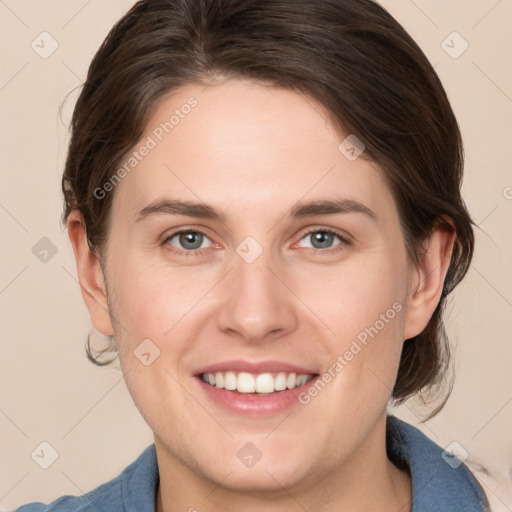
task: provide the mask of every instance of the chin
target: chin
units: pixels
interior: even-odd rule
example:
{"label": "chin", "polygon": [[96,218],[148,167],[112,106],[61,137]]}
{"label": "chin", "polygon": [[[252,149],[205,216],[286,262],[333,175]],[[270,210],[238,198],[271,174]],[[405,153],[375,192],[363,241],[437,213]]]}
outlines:
{"label": "chin", "polygon": [[282,462],[278,464],[272,464],[261,459],[256,465],[251,468],[246,468],[241,465],[231,464],[226,468],[226,472],[219,473],[218,468],[212,468],[211,480],[221,487],[229,490],[246,494],[281,494],[284,488],[294,487],[306,478],[308,472],[303,463],[288,461],[287,467],[283,466]]}

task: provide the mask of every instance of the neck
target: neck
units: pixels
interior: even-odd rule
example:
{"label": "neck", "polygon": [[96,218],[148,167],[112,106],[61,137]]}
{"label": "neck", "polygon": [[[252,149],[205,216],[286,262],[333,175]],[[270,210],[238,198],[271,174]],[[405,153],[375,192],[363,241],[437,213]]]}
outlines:
{"label": "neck", "polygon": [[334,512],[382,510],[400,510],[400,512],[410,512],[412,500],[412,487],[409,473],[399,469],[390,462],[386,455],[385,444],[385,416],[362,445],[334,471],[330,469],[326,472],[312,470],[308,477],[285,489],[278,482],[268,471],[270,480],[275,484],[273,491],[240,490],[230,481],[229,474],[217,481],[209,479],[180,462],[165,449],[162,443],[155,438],[160,476],[160,482],[157,493],[156,512],[173,512],[183,510],[190,512],[229,512],[241,510],[245,512],[258,512],[263,509],[267,512],[295,512],[301,509],[323,512]]}

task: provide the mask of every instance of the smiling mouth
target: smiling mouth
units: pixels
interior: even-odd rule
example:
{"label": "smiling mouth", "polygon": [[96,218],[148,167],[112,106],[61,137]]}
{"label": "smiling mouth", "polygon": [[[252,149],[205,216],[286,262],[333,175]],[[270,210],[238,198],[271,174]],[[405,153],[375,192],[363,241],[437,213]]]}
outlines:
{"label": "smiling mouth", "polygon": [[316,376],[313,374],[298,374],[294,372],[286,372],[253,374],[246,372],[241,372],[225,371],[227,372],[203,373],[199,375],[200,379],[207,384],[214,387],[244,394],[252,394],[258,396],[264,396],[296,388],[304,385]]}

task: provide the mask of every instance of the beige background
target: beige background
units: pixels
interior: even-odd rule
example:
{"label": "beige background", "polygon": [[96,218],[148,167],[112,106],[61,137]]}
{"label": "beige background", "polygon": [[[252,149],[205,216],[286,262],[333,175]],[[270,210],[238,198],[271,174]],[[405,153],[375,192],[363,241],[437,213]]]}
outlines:
{"label": "beige background", "polygon": [[[61,209],[60,178],[66,153],[67,125],[79,87],[85,78],[89,61],[114,22],[133,4],[130,0],[102,2],[95,0],[0,0],[0,28],[2,51],[0,82],[2,179],[0,194],[1,251],[0,298],[2,328],[0,368],[0,510],[8,510],[32,500],[50,501],[63,494],[80,494],[115,476],[153,440],[127,392],[119,370],[97,368],[85,359],[84,342],[91,325],[76,280],[75,264],[67,236],[59,224]],[[457,379],[453,394],[442,413],[419,427],[443,448],[456,440],[469,454],[468,463],[486,466],[494,479],[485,479],[486,488],[503,510],[512,510],[505,486],[512,464],[512,335],[512,228],[512,175],[510,161],[512,105],[512,0],[382,0],[382,4],[400,21],[424,50],[445,85],[463,133],[467,158],[464,196],[477,225],[477,248],[472,268],[447,307],[447,323],[457,360]],[[45,440],[58,452],[58,459],[46,470],[38,466],[30,454]],[[448,55],[441,44],[453,31],[457,31],[470,46],[456,60]],[[30,47],[44,30],[58,42],[58,49],[45,60]],[[42,263],[31,250],[42,237],[49,238],[58,252]],[[396,414],[417,425],[419,408],[408,402]],[[61,121],[57,110],[67,93],[74,90],[64,108]],[[452,35],[447,42],[455,52],[463,42]],[[44,48],[51,48],[49,38]]]}

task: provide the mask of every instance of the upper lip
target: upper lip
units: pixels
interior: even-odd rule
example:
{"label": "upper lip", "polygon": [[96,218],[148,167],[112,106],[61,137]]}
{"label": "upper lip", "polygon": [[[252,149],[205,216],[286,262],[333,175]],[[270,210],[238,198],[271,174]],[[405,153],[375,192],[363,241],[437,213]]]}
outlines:
{"label": "upper lip", "polygon": [[245,372],[253,374],[270,373],[277,373],[281,372],[311,375],[315,375],[316,372],[307,368],[281,361],[273,360],[260,361],[240,360],[231,360],[214,363],[201,368],[195,372],[196,375],[200,375],[206,373],[211,373],[231,371],[234,372]]}

